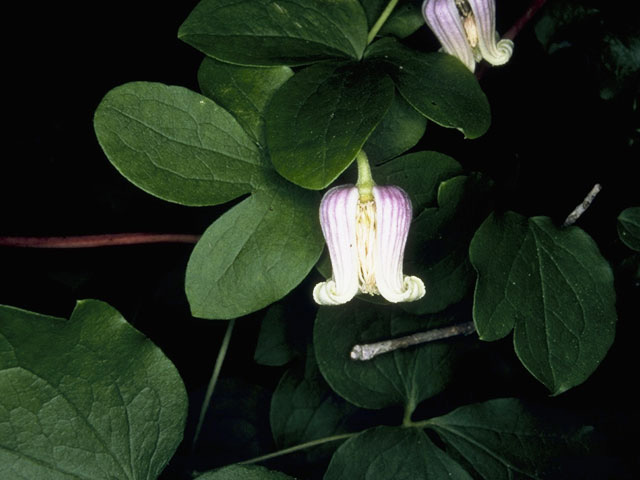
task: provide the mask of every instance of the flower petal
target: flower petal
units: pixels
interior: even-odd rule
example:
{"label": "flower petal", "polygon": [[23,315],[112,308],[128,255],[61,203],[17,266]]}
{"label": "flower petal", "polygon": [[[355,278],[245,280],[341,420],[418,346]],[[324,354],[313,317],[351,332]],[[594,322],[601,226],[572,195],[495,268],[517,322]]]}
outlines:
{"label": "flower petal", "polygon": [[358,199],[359,195],[357,188],[351,184],[331,188],[324,196],[320,206],[320,220],[323,233],[328,247],[332,265],[332,278],[316,285],[313,291],[313,298],[319,305],[337,305],[345,303],[352,299],[358,291],[358,260],[356,246],[356,223]]}
{"label": "flower petal", "polygon": [[507,63],[513,52],[514,43],[508,39],[498,40],[498,35],[496,31],[495,12],[495,0],[468,0],[475,18],[478,34],[478,47],[483,59],[493,65],[501,65]]}
{"label": "flower petal", "polygon": [[394,186],[374,186],[373,191],[376,208],[376,222],[377,228],[375,254],[376,283],[380,293],[384,298],[393,303],[414,301],[423,297],[425,293],[424,283],[417,277],[404,276],[402,270],[404,251],[409,230],[412,214],[411,202],[407,194],[401,188]]}
{"label": "flower petal", "polygon": [[461,61],[473,72],[475,68],[475,63],[474,54],[468,41],[459,12],[454,0],[424,0],[422,7],[423,16],[427,24],[439,40],[445,52],[455,56]]}

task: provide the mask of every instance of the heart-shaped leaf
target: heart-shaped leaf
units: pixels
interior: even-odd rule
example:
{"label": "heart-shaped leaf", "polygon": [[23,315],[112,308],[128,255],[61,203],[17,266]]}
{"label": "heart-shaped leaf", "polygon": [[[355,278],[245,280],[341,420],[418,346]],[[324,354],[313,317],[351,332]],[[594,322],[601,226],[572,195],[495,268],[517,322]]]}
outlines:
{"label": "heart-shaped leaf", "polygon": [[266,136],[272,162],[278,172],[293,183],[309,189],[323,189],[332,183],[353,161],[367,139],[382,119],[393,101],[394,91],[393,84],[386,74],[366,64],[323,63],[311,66],[297,73],[274,94],[266,113]]}
{"label": "heart-shaped leaf", "polygon": [[422,430],[415,428],[407,428],[380,426],[363,432],[345,442],[335,452],[323,480],[347,480],[364,478],[375,479],[414,480],[418,479],[441,480],[471,480],[472,478],[460,465],[434,444]]}
{"label": "heart-shaped leaf", "polygon": [[471,261],[478,273],[474,305],[474,321],[481,340],[491,341],[504,337],[513,329],[515,351],[526,368],[556,395],[581,383],[589,377],[601,362],[613,341],[616,321],[615,296],[612,271],[593,240],[578,227],[558,228],[546,217],[526,218],[511,211],[503,215],[492,214],[476,232],[469,250]]}
{"label": "heart-shaped leaf", "polygon": [[172,456],[182,438],[187,410],[187,400],[184,386],[174,366],[152,342],[128,324],[118,312],[107,304],[93,300],[86,300],[78,303],[69,320],[46,316],[0,305],[0,453],[0,477],[39,479],[101,478],[141,479],[156,478]]}
{"label": "heart-shaped leaf", "polygon": [[583,426],[575,419],[562,412],[525,405],[519,399],[494,399],[483,403],[461,407],[448,414],[424,422],[428,428],[435,430],[439,435],[458,455],[471,465],[481,478],[488,480],[509,480],[515,478],[549,478],[543,474],[553,464],[554,460],[570,453],[575,455],[584,454],[585,446],[591,435],[592,428]]}
{"label": "heart-shaped leaf", "polygon": [[207,55],[228,63],[253,66],[286,65],[299,65],[336,57],[360,59],[367,41],[367,24],[364,12],[358,0],[333,0],[329,3],[321,0],[202,0],[179,28],[178,37]]}

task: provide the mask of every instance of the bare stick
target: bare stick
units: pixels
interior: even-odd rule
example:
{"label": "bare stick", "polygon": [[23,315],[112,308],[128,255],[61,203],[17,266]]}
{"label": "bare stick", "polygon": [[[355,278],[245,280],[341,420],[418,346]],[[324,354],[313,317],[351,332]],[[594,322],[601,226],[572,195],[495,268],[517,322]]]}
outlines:
{"label": "bare stick", "polygon": [[87,235],[79,236],[43,237],[0,237],[0,246],[38,248],[85,248],[126,245],[161,243],[187,243],[196,244],[200,235],[177,234],[133,233],[123,233],[121,234]]}
{"label": "bare stick", "polygon": [[364,361],[372,359],[378,355],[396,350],[401,349],[420,344],[434,341],[460,335],[468,335],[475,332],[475,327],[472,321],[461,324],[440,328],[430,330],[394,339],[369,344],[355,345],[352,349],[350,355],[352,359]]}
{"label": "bare stick", "polygon": [[601,189],[601,184],[595,184],[594,186],[581,203],[568,215],[563,224],[563,228],[569,226],[575,223],[580,217],[589,207]]}

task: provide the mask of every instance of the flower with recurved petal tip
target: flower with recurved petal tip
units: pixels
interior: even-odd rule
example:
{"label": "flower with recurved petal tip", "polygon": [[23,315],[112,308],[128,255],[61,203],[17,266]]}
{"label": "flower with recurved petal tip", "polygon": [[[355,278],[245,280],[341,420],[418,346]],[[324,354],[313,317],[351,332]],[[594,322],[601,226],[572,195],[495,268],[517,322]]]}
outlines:
{"label": "flower with recurved petal tip", "polygon": [[511,57],[513,50],[513,42],[508,39],[499,40],[495,25],[495,0],[425,0],[422,6],[423,16],[428,26],[438,38],[445,52],[457,57],[473,72],[475,68],[475,64],[483,59],[493,65],[501,65],[506,63]]}
{"label": "flower with recurved petal tip", "polygon": [[402,268],[405,246],[412,216],[411,202],[405,191],[396,186],[373,186],[364,195],[360,189],[352,184],[331,188],[323,197],[320,208],[320,219],[323,233],[327,243],[333,270],[332,278],[315,286],[313,293],[314,300],[320,305],[338,305],[350,301],[358,292],[371,295],[379,294],[392,303],[416,301],[424,296],[425,288],[422,280],[416,277],[403,275]]}

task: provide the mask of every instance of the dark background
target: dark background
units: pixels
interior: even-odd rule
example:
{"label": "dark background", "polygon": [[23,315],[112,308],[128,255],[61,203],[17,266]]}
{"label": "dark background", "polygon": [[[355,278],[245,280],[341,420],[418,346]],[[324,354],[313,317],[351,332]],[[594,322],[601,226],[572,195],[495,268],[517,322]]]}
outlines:
{"label": "dark background", "polygon": [[[197,90],[196,72],[203,55],[177,39],[177,30],[197,1],[154,2],[117,0],[102,4],[77,5],[46,2],[16,3],[3,14],[8,33],[3,50],[4,146],[0,176],[0,235],[49,236],[130,232],[201,233],[226,207],[193,208],[171,204],[147,195],[120,176],[104,156],[93,134],[92,119],[95,108],[108,90],[125,82],[144,80],[180,85]],[[638,112],[632,109],[634,91],[609,101],[600,100],[597,61],[587,50],[575,49],[548,57],[537,41],[530,24],[516,40],[515,53],[509,65],[487,71],[481,83],[489,98],[494,120],[490,132],[478,140],[464,141],[459,133],[430,124],[420,149],[433,149],[452,155],[469,170],[483,171],[496,181],[495,203],[498,209],[510,209],[526,215],[547,215],[560,223],[598,181],[604,189],[579,223],[597,242],[616,273],[620,317],[616,343],[602,365],[587,382],[556,399],[556,404],[586,414],[609,434],[597,478],[625,478],[638,464],[630,443],[639,422],[638,395],[630,388],[637,380],[638,301],[639,279],[627,259],[632,253],[617,240],[616,217],[626,207],[640,204],[638,189]],[[175,244],[75,250],[38,250],[0,247],[0,303],[67,318],[77,299],[94,298],[107,301],[163,349],[177,366],[186,383],[195,411],[210,374],[227,322],[192,319],[183,291],[184,271],[192,246]],[[520,367],[508,340],[481,351],[482,368],[491,368],[492,382],[476,372],[461,376],[447,397],[434,400],[447,412],[451,398],[473,401],[503,395],[544,399],[547,392]],[[255,365],[253,356],[262,311],[238,321],[222,376],[228,391],[249,392],[252,408],[268,412],[268,398],[283,370]],[[504,32],[527,7],[528,1],[499,2],[499,30]],[[315,312],[307,298],[313,277],[295,291],[301,306],[295,313],[300,322],[310,326]],[[436,49],[435,41],[425,27],[407,41],[417,48]],[[183,448],[164,476],[175,479],[189,453]],[[268,425],[263,427],[260,441],[268,444]],[[200,459],[199,467],[218,466]],[[252,456],[239,451],[236,460]]]}

